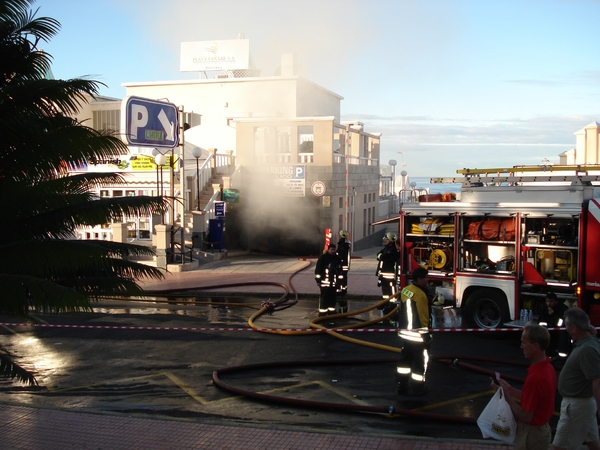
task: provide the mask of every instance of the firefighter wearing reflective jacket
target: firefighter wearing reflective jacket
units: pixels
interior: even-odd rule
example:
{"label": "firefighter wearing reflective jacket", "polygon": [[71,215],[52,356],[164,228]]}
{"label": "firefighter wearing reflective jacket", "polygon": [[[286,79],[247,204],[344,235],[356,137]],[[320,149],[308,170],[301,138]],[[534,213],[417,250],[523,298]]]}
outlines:
{"label": "firefighter wearing reflective jacket", "polygon": [[[396,234],[389,232],[384,237],[385,247],[377,254],[378,264],[376,274],[378,277],[378,286],[381,287],[383,299],[390,299],[397,291],[399,253],[396,244]],[[381,310],[382,316],[387,314],[396,307],[395,303],[390,302],[377,308]],[[393,322],[393,319],[388,319],[390,323]]]}
{"label": "firefighter wearing reflective jacket", "polygon": [[342,278],[338,288],[338,293],[342,298],[337,299],[340,308],[340,312],[344,313],[348,311],[347,301],[343,298],[347,292],[348,284],[348,272],[350,268],[351,256],[351,243],[348,238],[348,232],[342,229],[339,233],[339,240],[337,244],[337,249],[336,253],[341,260],[342,268]]}
{"label": "firefighter wearing reflective jacket", "polygon": [[426,393],[425,382],[428,360],[428,351],[432,337],[429,331],[431,313],[429,300],[427,295],[428,281],[428,270],[418,267],[413,273],[413,284],[401,289],[401,308],[399,320],[399,330],[398,334],[401,339],[402,350],[397,369],[398,394],[421,395]]}
{"label": "firefighter wearing reflective jacket", "polygon": [[378,264],[376,275],[378,276],[380,285],[382,290],[382,295],[384,299],[388,299],[396,293],[397,277],[399,257],[399,253],[396,244],[396,234],[389,232],[384,237],[385,247],[377,254]]}
{"label": "firefighter wearing reflective jacket", "polygon": [[317,262],[315,270],[315,281],[320,288],[319,309],[319,316],[323,316],[335,313],[336,303],[336,292],[341,281],[342,277],[342,264],[340,259],[336,254],[336,244],[330,244],[326,252],[320,256]]}

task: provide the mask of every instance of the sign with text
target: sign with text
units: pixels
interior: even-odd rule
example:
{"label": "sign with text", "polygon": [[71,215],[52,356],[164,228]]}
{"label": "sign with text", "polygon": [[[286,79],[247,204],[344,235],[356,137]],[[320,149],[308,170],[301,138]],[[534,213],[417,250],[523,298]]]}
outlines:
{"label": "sign with text", "polygon": [[[155,171],[159,169],[155,162],[154,157],[146,155],[123,155],[119,157],[114,157],[107,159],[101,159],[91,160],[86,163],[69,169],[70,172],[142,172]],[[167,171],[172,163],[175,171],[179,170],[177,157],[173,157],[170,155],[166,155],[166,163],[161,169]]]}
{"label": "sign with text", "polygon": [[214,203],[215,213],[215,217],[224,217],[225,215],[225,202],[223,201],[215,201]]}
{"label": "sign with text", "polygon": [[280,188],[284,193],[286,195],[292,197],[305,197],[305,189],[306,167],[305,165],[290,165],[286,164],[268,165],[268,164],[260,167],[260,171],[266,176],[274,179],[276,187]]}
{"label": "sign with text", "polygon": [[208,71],[217,70],[221,71],[228,70],[249,69],[249,39],[236,39],[234,40],[188,42],[181,42],[180,69],[181,72],[192,71]]}
{"label": "sign with text", "polygon": [[239,190],[235,189],[224,189],[223,192],[223,200],[226,202],[234,203],[238,203],[239,201]]}
{"label": "sign with text", "polygon": [[144,147],[151,147],[172,148],[177,146],[179,142],[179,118],[178,109],[174,104],[140,97],[130,96],[122,104],[122,111],[121,116],[125,122],[123,124],[126,142],[130,145]]}

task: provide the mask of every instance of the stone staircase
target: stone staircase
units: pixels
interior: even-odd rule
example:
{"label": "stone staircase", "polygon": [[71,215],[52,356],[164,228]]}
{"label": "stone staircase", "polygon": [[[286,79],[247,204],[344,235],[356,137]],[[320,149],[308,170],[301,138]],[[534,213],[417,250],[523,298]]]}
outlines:
{"label": "stone staircase", "polygon": [[184,230],[184,243],[186,247],[192,247],[193,243],[192,240],[193,220],[193,216],[190,211],[185,212],[180,224],[180,225]]}
{"label": "stone staircase", "polygon": [[217,184],[223,186],[223,174],[216,174],[211,177],[210,182],[205,186],[200,195],[200,207],[203,209],[208,203],[212,197],[214,192],[213,185]]}
{"label": "stone staircase", "polygon": [[[178,225],[183,228],[184,244],[186,249],[192,249],[192,256],[193,260],[197,260],[200,264],[224,258],[227,252],[223,251],[202,250],[198,248],[193,248],[193,242],[192,238],[193,234],[193,213],[188,210],[180,220]],[[203,210],[211,199],[214,193],[213,185],[217,184],[223,186],[223,174],[214,174],[209,182],[200,193],[200,208]]]}

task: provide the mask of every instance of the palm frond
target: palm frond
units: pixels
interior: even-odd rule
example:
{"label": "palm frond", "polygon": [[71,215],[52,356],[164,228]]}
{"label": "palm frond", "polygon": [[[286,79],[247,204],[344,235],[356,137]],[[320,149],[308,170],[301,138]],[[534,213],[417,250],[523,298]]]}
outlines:
{"label": "palm frond", "polygon": [[27,317],[32,313],[41,314],[86,311],[90,311],[90,306],[86,296],[72,289],[50,281],[26,275],[0,273],[0,282],[2,286],[3,294],[0,300],[0,314],[21,317]]}
{"label": "palm frond", "polygon": [[94,278],[89,276],[70,280],[58,280],[62,283],[67,283],[72,282],[71,286],[79,292],[83,293],[92,300],[97,300],[109,296],[140,296],[144,294],[144,289],[132,280],[127,279],[121,276],[117,278],[101,276]]}
{"label": "palm frond", "polygon": [[[97,95],[99,88],[103,83],[83,78],[64,80],[47,79],[42,76],[31,79],[24,79],[15,81],[3,88],[0,97],[0,107],[7,112],[20,110],[20,114],[27,117],[40,119],[61,112],[66,115],[78,112],[82,105],[88,102],[86,94],[93,97]],[[41,52],[39,59],[48,58],[47,54]],[[20,94],[15,97],[15,93]],[[11,119],[7,116],[6,120]]]}
{"label": "palm frond", "polygon": [[6,352],[4,348],[0,348],[0,376],[5,378],[16,379],[17,381],[31,385],[39,385],[34,375],[14,362],[11,355]]}
{"label": "palm frond", "polygon": [[11,83],[17,83],[22,80],[43,78],[50,67],[51,57],[43,52],[37,50],[39,41],[47,41],[57,33],[60,28],[59,22],[54,19],[46,17],[35,17],[37,10],[30,13],[29,8],[33,1],[29,0],[3,0],[0,4],[0,86],[5,86]]}
{"label": "palm frond", "polygon": [[12,21],[12,17],[22,11],[27,11],[30,5],[36,1],[34,0],[6,0],[1,2],[0,3],[0,23],[8,21]]}
{"label": "palm frond", "polygon": [[130,216],[160,214],[166,210],[168,203],[168,198],[139,196],[135,197],[107,198],[84,203],[78,203],[39,214],[34,217],[15,220],[13,224],[9,224],[0,227],[0,237],[3,232],[8,232],[7,236],[14,239],[15,231],[19,230],[19,235],[27,239],[37,237],[51,239],[57,238],[66,239],[72,238],[76,229],[80,226],[91,226],[109,223],[113,221],[122,222],[125,217]]}
{"label": "palm frond", "polygon": [[[54,18],[36,17],[37,11],[29,11],[34,0],[0,0],[0,210],[4,211],[0,219],[0,285],[3,291],[0,301],[0,314],[29,318],[33,313],[42,314],[84,311],[90,309],[89,301],[109,295],[140,295],[142,290],[136,281],[143,278],[161,279],[163,274],[159,269],[130,261],[129,255],[153,254],[151,248],[123,243],[100,241],[72,240],[77,227],[118,222],[140,215],[162,214],[167,210],[169,200],[162,197],[143,197],[99,198],[94,191],[106,184],[115,185],[125,181],[121,174],[91,174],[71,175],[70,170],[128,154],[128,148],[115,132],[94,130],[74,118],[81,107],[98,93],[100,83],[83,77],[69,80],[46,79],[53,57],[38,49],[39,42],[48,40],[58,32],[60,25]],[[8,353],[0,353],[0,374],[31,383],[35,381],[32,375],[14,363]]]}
{"label": "palm frond", "polygon": [[3,0],[0,10],[0,22],[10,33],[4,33],[0,35],[0,39],[15,42],[27,39],[31,35],[34,39],[34,44],[39,40],[49,41],[60,30],[60,24],[56,19],[45,17],[35,17],[38,10],[30,12],[29,7],[36,1],[32,0]]}
{"label": "palm frond", "polygon": [[46,279],[63,285],[76,286],[74,279],[105,277],[121,277],[131,281],[144,278],[157,279],[162,279],[164,275],[162,271],[154,267],[128,260],[128,256],[150,256],[154,254],[152,249],[144,246],[110,241],[92,240],[42,240],[38,241],[14,242],[0,246],[0,273],[16,275],[25,273],[33,277]]}

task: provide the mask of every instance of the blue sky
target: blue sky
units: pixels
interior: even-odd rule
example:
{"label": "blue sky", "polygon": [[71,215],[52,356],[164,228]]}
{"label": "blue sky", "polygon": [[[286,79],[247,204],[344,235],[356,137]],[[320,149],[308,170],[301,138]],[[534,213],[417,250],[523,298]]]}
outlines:
{"label": "blue sky", "polygon": [[43,48],[54,57],[53,75],[65,79],[87,75],[108,85],[100,93],[119,98],[124,96],[123,82],[189,79],[198,75],[179,71],[180,42],[233,39],[241,32],[250,40],[250,52],[262,75],[272,75],[278,67],[281,53],[295,52],[302,66],[299,74],[344,97],[342,104],[342,120],[361,120],[369,132],[382,133],[382,163],[395,158],[413,176],[454,176],[457,168],[506,167],[522,164],[538,164],[545,158],[558,163],[558,154],[575,146],[574,132],[594,121],[600,121],[600,59],[597,51],[600,40],[600,1],[594,0],[343,0],[170,0],[37,0],[38,15],[56,18],[63,26],[59,34]]}

